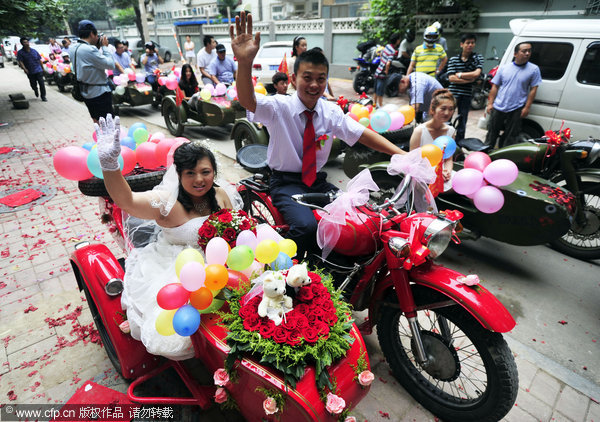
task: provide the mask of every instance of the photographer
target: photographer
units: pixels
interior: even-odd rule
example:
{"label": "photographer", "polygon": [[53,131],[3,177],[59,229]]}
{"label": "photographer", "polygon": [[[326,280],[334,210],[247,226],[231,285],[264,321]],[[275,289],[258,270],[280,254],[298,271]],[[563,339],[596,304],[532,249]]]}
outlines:
{"label": "photographer", "polygon": [[80,42],[70,47],[69,55],[75,67],[75,73],[80,86],[81,94],[92,118],[96,123],[100,117],[105,117],[109,114],[113,114],[112,101],[112,96],[105,70],[115,68],[114,59],[108,48],[108,39],[103,34],[99,36],[95,26],[90,20],[81,20],[78,25],[78,34]]}
{"label": "photographer", "polygon": [[146,74],[146,80],[151,84],[154,91],[158,91],[157,77],[155,74],[155,70],[159,69],[159,64],[163,64],[164,60],[159,55],[153,42],[147,42],[145,45],[145,53],[140,57],[141,63],[144,67]]}

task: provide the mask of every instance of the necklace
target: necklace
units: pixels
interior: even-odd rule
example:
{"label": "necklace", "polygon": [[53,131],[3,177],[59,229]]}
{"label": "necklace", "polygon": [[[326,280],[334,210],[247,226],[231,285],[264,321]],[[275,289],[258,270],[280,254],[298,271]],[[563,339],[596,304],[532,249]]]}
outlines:
{"label": "necklace", "polygon": [[194,208],[199,214],[203,216],[208,214],[210,210],[210,208],[207,200],[203,198],[198,202],[193,203],[194,207]]}

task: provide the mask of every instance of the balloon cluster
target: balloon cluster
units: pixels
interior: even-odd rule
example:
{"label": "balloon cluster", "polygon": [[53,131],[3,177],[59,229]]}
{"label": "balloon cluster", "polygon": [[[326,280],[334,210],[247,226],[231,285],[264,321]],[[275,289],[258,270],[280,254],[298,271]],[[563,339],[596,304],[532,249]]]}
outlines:
{"label": "balloon cluster", "polygon": [[427,144],[421,147],[421,154],[423,158],[427,158],[430,163],[433,168],[443,159],[451,158],[456,150],[456,143],[452,137],[444,135],[435,139],[432,144]]}
{"label": "balloon cluster", "polygon": [[158,79],[158,84],[166,87],[167,89],[172,90],[176,90],[178,85],[179,79],[181,73],[179,68],[175,68],[168,76],[160,76]]}
{"label": "balloon cluster", "polygon": [[221,97],[226,96],[228,100],[232,100],[237,99],[237,88],[233,85],[228,88],[224,83],[220,83],[213,85],[209,83],[204,85],[204,86],[200,91],[200,95],[201,99],[205,101],[209,101],[213,97]]}
{"label": "balloon cluster", "polygon": [[161,288],[157,294],[157,303],[162,309],[155,322],[155,328],[160,335],[167,336],[177,333],[182,336],[192,335],[199,327],[201,319],[200,314],[216,312],[225,302],[216,296],[226,286],[236,288],[239,283],[248,280],[252,275],[263,272],[265,263],[275,270],[289,269],[293,264],[291,257],[296,254],[297,246],[293,240],[283,238],[268,225],[262,224],[257,227],[256,234],[249,230],[242,231],[237,235],[235,248],[230,249],[229,244],[221,237],[212,238],[206,246],[206,264],[200,252],[191,248],[184,249],[176,258],[175,269],[179,283],[170,283]]}
{"label": "balloon cluster", "polygon": [[458,171],[452,178],[452,186],[455,191],[472,199],[477,209],[484,213],[494,213],[501,209],[504,203],[504,196],[498,187],[506,186],[514,182],[518,175],[518,168],[512,161],[505,159],[500,159],[492,162],[490,157],[486,154],[482,152],[473,152],[467,156],[464,162],[464,169]]}
{"label": "balloon cluster", "polygon": [[415,116],[414,107],[407,105],[399,107],[393,104],[389,104],[381,108],[375,110],[371,105],[364,106],[360,104],[356,103],[349,106],[348,111],[349,116],[363,125],[379,133],[401,129],[405,125],[410,124],[413,120]]}
{"label": "balloon cluster", "polygon": [[[138,163],[142,168],[151,169],[172,164],[174,150],[183,143],[190,141],[184,137],[172,138],[167,138],[163,133],[159,132],[150,135],[144,123],[139,122],[134,124],[128,129],[122,126],[120,135],[121,153],[118,160],[122,174],[129,174]],[[94,131],[92,135],[93,141],[87,142],[81,146],[70,146],[61,148],[54,154],[53,161],[55,170],[63,177],[67,179],[77,181],[89,179],[93,176],[103,178],[102,172],[98,156],[96,134]]]}

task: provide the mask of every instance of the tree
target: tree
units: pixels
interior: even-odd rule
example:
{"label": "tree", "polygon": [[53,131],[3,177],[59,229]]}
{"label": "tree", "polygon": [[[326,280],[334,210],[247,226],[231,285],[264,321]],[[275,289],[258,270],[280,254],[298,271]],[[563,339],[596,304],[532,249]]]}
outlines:
{"label": "tree", "polygon": [[133,8],[135,15],[135,23],[139,33],[142,40],[142,44],[146,42],[142,25],[141,16],[141,12],[139,8],[139,4],[138,0],[112,0],[112,5],[119,9],[124,9]]}
{"label": "tree", "polygon": [[0,33],[7,35],[30,36],[40,36],[60,31],[64,31],[64,6],[60,1],[50,0],[38,0],[34,1],[26,0],[0,0]]}
{"label": "tree", "polygon": [[98,20],[106,20],[109,16],[105,0],[64,0],[66,10],[67,20],[72,30],[76,33],[78,22],[84,19],[88,19],[93,21]]}
{"label": "tree", "polygon": [[479,16],[479,11],[472,0],[455,0],[450,2],[446,0],[420,0],[416,2],[412,0],[371,0],[369,18],[360,23],[365,39],[373,39],[385,44],[393,33],[417,26],[415,16],[420,14],[431,15],[440,15],[451,13],[460,15],[456,24],[456,28],[468,28],[474,25]]}
{"label": "tree", "polygon": [[121,9],[117,10],[116,15],[114,19],[117,25],[125,26],[126,25],[131,25],[136,23],[136,15],[133,7],[130,7],[126,9]]}
{"label": "tree", "polygon": [[231,13],[232,16],[235,15],[234,9],[239,5],[241,4],[241,0],[218,0],[217,3],[218,8],[219,12],[222,16],[227,17],[227,9],[229,6]]}

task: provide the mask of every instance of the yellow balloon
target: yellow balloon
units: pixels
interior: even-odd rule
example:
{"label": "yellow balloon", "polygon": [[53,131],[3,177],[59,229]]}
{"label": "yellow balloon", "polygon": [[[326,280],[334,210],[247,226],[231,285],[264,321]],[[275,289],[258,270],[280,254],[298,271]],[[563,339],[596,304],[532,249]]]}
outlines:
{"label": "yellow balloon", "polygon": [[432,144],[428,144],[421,147],[421,154],[423,158],[427,158],[430,163],[433,168],[442,160],[443,152],[437,145]]}
{"label": "yellow balloon", "polygon": [[212,96],[209,90],[208,90],[204,88],[200,91],[200,96],[202,100],[206,101],[210,100],[211,96]]}
{"label": "yellow balloon", "polygon": [[356,115],[356,113],[360,111],[363,107],[363,106],[357,103],[355,103],[350,106],[349,111],[350,112]]}
{"label": "yellow balloon", "polygon": [[369,110],[365,107],[362,107],[359,111],[358,109],[358,113],[355,113],[359,120],[362,118],[369,118],[370,112],[369,114]]}
{"label": "yellow balloon", "polygon": [[281,252],[285,253],[286,254],[290,257],[294,257],[296,255],[297,251],[297,247],[296,242],[290,239],[282,239],[278,244]]}
{"label": "yellow balloon", "polygon": [[259,243],[256,247],[255,252],[255,256],[258,261],[262,263],[270,263],[274,261],[277,257],[279,253],[280,249],[278,244],[274,241],[270,239],[265,239]]}
{"label": "yellow balloon", "polygon": [[195,261],[204,264],[204,259],[202,255],[198,250],[191,248],[186,248],[178,254],[175,264],[175,268],[177,277],[179,278],[182,267],[189,262]]}
{"label": "yellow balloon", "polygon": [[173,310],[162,310],[157,317],[155,322],[155,326],[156,330],[160,335],[165,336],[170,336],[176,333],[172,322],[177,309]]}
{"label": "yellow balloon", "polygon": [[257,84],[254,88],[255,92],[264,95],[266,95],[267,92],[265,87]]}
{"label": "yellow balloon", "polygon": [[401,106],[398,110],[400,112],[404,115],[405,119],[404,125],[405,124],[406,125],[410,123],[414,120],[415,116],[415,111],[413,107],[409,105],[403,105],[405,106]]}

